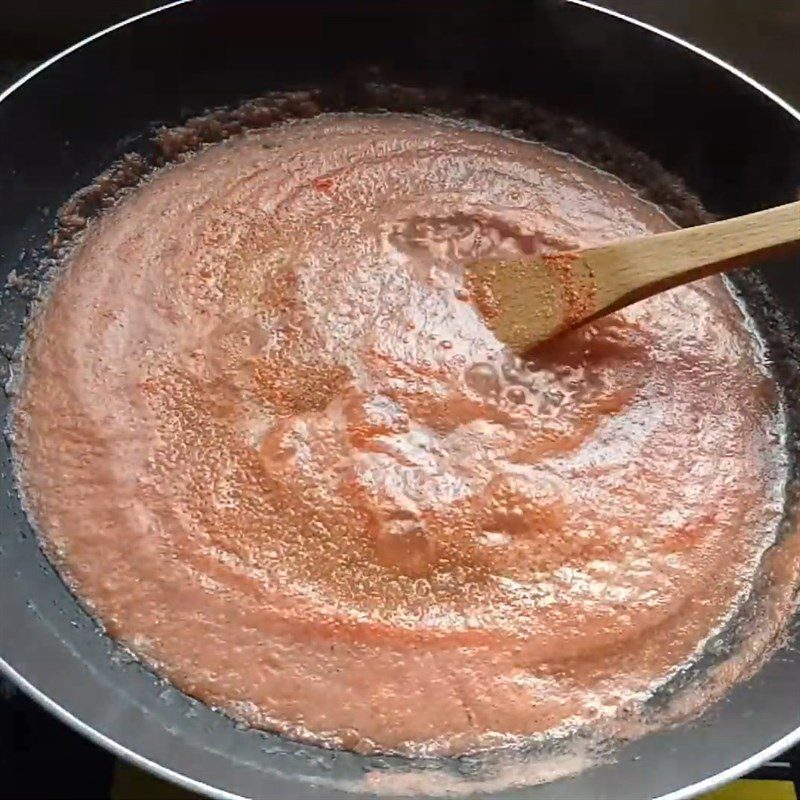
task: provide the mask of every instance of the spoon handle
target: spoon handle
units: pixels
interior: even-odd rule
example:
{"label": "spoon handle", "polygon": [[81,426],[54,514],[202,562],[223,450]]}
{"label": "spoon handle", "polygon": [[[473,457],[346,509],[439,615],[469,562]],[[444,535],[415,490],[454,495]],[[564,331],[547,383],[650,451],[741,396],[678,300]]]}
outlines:
{"label": "spoon handle", "polygon": [[597,307],[606,312],[672,287],[731,268],[755,262],[764,256],[800,251],[800,201],[739,217],[700,226],[634,239],[620,241],[585,251],[582,256],[589,269],[597,278]]}

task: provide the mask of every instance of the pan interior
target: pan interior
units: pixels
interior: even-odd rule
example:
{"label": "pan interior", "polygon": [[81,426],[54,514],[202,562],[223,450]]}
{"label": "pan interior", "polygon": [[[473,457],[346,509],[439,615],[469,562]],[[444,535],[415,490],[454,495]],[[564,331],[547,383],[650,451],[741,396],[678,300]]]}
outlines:
{"label": "pan interior", "polygon": [[[524,138],[543,142],[622,178],[645,198],[662,207],[678,224],[693,225],[711,219],[696,197],[652,160],[625,146],[614,137],[586,126],[574,119],[546,111],[526,101],[365,81],[359,84],[285,93],[270,93],[232,108],[220,109],[186,120],[183,125],[157,128],[140,139],[140,148],[130,148],[106,171],[62,206],[49,250],[31,254],[10,281],[6,303],[21,309],[30,299],[41,298],[51,277],[80,238],[87,222],[132,189],[154,169],[244,130],[324,112],[357,111],[363,113],[399,112],[413,114],[431,114],[489,124]],[[353,762],[369,772],[404,774],[407,778],[384,780],[390,791],[451,791],[459,787],[503,789],[509,769],[514,772],[512,783],[519,783],[521,769],[528,784],[556,778],[608,757],[619,744],[582,731],[561,739],[533,742],[521,751],[483,753],[457,759],[411,759],[396,757],[361,757],[306,745],[296,746],[263,732],[243,731],[235,735],[258,738],[260,752],[284,755],[314,769],[317,779],[360,792],[369,787],[345,777]],[[650,702],[654,720],[669,717],[679,720],[688,713],[679,704],[687,689],[701,687],[707,677],[735,655],[764,615],[763,598],[769,594],[770,571],[766,570],[742,605],[694,663],[685,667],[657,691]],[[781,353],[773,362],[774,374],[784,392],[781,401],[787,417],[786,437],[792,437],[797,424],[785,393],[797,381],[793,371],[794,339],[763,282],[751,273],[733,277],[733,286],[769,354]],[[795,463],[793,447],[788,449],[792,456],[783,522],[774,546],[779,547],[795,533]],[[160,699],[179,708],[188,716],[207,716],[209,710],[164,683]],[[124,649],[103,640],[112,661],[126,665],[127,670],[144,671]],[[423,769],[428,784],[411,777]],[[94,625],[80,614],[79,626]],[[231,724],[214,718],[213,726]],[[18,367],[18,352],[12,361],[12,369]],[[15,391],[13,379],[8,388],[12,397]]]}

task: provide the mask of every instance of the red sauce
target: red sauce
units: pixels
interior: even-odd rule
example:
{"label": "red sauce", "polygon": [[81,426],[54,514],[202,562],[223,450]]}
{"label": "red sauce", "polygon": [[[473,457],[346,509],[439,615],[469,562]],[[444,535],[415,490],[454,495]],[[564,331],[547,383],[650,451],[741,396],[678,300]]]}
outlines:
{"label": "red sauce", "polygon": [[464,285],[466,259],[558,251],[673,227],[665,216],[616,179],[546,147],[442,121],[386,115],[381,117],[329,116],[235,138],[163,170],[90,226],[31,326],[16,421],[22,481],[30,510],[49,552],[80,597],[114,635],[186,691],[256,725],[350,749],[453,753],[606,720],[637,708],[682,665],[692,660],[746,594],[780,515],[784,463],[772,384],[761,364],[758,343],[724,284],[716,278],[671,291],[573,333],[523,362],[497,342]]}

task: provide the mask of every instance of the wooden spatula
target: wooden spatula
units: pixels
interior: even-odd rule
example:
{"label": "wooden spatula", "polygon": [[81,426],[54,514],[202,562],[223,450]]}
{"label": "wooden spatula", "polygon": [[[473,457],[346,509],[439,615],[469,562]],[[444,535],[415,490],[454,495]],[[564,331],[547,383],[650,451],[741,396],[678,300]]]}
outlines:
{"label": "wooden spatula", "polygon": [[601,247],[510,261],[484,260],[467,265],[467,282],[473,298],[500,340],[520,352],[565,330],[660,292],[733,267],[754,264],[766,256],[800,250],[800,201],[744,216],[686,229],[610,243]]}

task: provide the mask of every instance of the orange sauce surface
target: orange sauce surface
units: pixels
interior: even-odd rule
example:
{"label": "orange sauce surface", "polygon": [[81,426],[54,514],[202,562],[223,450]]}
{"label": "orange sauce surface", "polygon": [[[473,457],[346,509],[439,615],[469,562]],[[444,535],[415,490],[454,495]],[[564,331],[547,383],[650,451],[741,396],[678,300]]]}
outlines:
{"label": "orange sauce surface", "polygon": [[780,516],[785,467],[773,384],[761,364],[758,342],[721,279],[669,291],[573,333],[523,361],[506,350],[489,330],[465,284],[463,264],[473,258],[555,252],[675,226],[620,181],[544,146],[425,117],[332,115],[238,137],[161,171],[91,225],[31,326],[16,424],[22,482],[30,510],[50,553],[74,589],[112,634],[186,691],[255,725],[356,750],[455,753],[613,719],[638,708],[730,617],[746,592]]}

